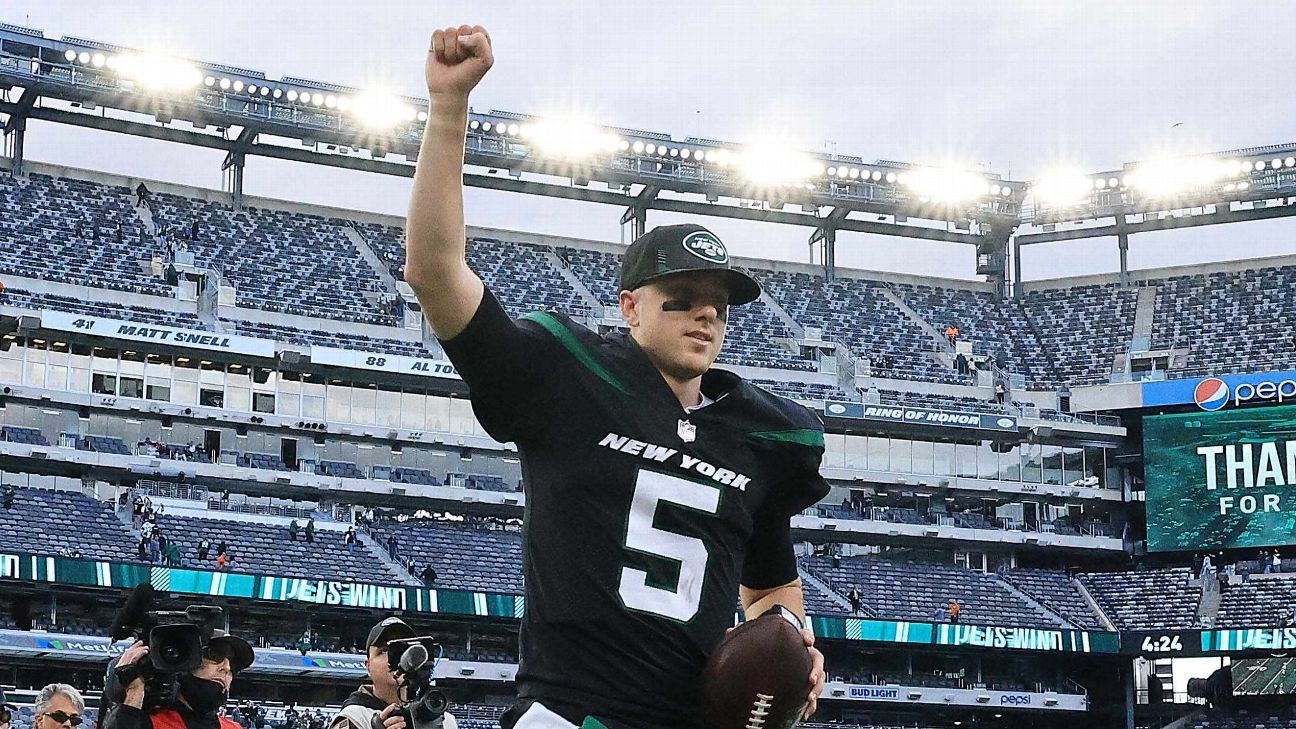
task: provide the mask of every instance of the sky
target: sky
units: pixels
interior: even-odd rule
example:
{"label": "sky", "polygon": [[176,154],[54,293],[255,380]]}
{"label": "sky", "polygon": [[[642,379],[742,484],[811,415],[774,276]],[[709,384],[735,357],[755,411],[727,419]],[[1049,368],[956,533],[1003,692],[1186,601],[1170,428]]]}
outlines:
{"label": "sky", "polygon": [[[1287,93],[1296,50],[1279,29],[1296,27],[1296,3],[1267,3],[1262,14],[1239,12],[1236,4],[1192,1],[941,0],[784,2],[768,0],[633,3],[576,1],[269,2],[172,0],[8,0],[0,5],[0,20],[43,30],[47,37],[75,36],[264,71],[270,79],[293,76],[423,96],[422,64],[432,29],[466,23],[484,25],[492,35],[497,63],[471,97],[472,107],[536,114],[576,111],[609,125],[743,142],[774,138],[804,149],[923,164],[959,164],[1022,181],[1061,165],[1095,173],[1164,153],[1200,153],[1296,141],[1296,95]],[[216,188],[221,187],[220,152],[44,123],[32,123],[27,138],[28,159]],[[409,180],[250,157],[245,178],[246,194],[403,215],[408,203]],[[1279,220],[1137,235],[1131,239],[1130,266],[1135,269],[1296,253],[1296,220]],[[620,208],[471,189],[465,198],[468,224],[621,241]],[[971,247],[844,232],[838,239],[838,265],[866,269],[976,279]],[[1031,246],[1022,257],[1026,280],[1110,272],[1119,267],[1115,239],[1106,238]],[[738,256],[807,261],[806,228],[708,218],[704,220]],[[680,216],[650,211],[649,225],[681,222]]]}

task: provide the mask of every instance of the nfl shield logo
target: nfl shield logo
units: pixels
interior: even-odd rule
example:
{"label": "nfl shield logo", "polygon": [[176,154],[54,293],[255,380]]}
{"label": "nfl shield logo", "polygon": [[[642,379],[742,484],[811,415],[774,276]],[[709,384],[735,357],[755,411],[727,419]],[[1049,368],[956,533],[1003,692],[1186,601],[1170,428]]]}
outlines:
{"label": "nfl shield logo", "polygon": [[690,443],[694,441],[696,436],[696,426],[686,420],[680,419],[678,423],[677,433],[683,442]]}

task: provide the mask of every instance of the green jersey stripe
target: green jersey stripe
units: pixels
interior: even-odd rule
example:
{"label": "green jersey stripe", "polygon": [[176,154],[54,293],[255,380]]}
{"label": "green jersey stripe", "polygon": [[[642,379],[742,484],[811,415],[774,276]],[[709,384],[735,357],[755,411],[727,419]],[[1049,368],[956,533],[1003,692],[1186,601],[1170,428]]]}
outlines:
{"label": "green jersey stripe", "polygon": [[630,395],[630,389],[599,361],[595,357],[591,351],[554,316],[546,312],[532,312],[522,316],[521,318],[537,323],[554,336],[577,360],[594,374],[618,391]]}
{"label": "green jersey stripe", "polygon": [[755,432],[748,434],[752,437],[773,441],[786,442],[815,447],[825,447],[823,431],[808,428],[791,430]]}

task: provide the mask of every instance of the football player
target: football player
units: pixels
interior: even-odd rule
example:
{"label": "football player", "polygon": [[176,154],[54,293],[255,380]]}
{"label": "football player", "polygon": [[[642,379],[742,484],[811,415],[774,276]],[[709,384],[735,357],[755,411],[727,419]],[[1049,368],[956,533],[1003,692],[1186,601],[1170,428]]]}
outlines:
{"label": "football player", "polygon": [[[520,700],[502,723],[521,729],[584,727],[700,727],[697,685],[707,657],[733,622],[736,595],[749,619],[782,604],[804,624],[803,596],[790,534],[790,517],[828,494],[818,468],[823,450],[823,425],[811,411],[750,385],[735,374],[711,368],[724,343],[728,311],[759,298],[759,284],[731,266],[724,243],[700,225],[660,226],[637,239],[623,255],[619,304],[630,333],[599,335],[559,313],[532,313],[514,321],[466,263],[462,181],[469,94],[493,64],[492,40],[480,25],[435,30],[424,67],[430,103],[408,216],[405,273],[430,325],[469,388],[475,415],[493,439],[516,443],[522,460],[526,503],[523,550],[526,602],[517,685]],[[809,630],[801,631],[813,658],[806,688],[810,713],[824,684],[823,659]]]}

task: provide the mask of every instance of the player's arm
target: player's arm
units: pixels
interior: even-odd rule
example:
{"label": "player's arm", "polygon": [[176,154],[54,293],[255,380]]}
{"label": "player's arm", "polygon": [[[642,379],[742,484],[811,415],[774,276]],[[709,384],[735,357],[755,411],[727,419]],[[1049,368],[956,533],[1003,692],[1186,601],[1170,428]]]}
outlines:
{"label": "player's arm", "polygon": [[[753,537],[749,542],[739,589],[739,595],[746,619],[751,620],[779,604],[797,616],[803,627],[806,623],[802,582],[798,573],[792,541],[790,519],[784,511],[779,509],[764,509],[757,515]],[[803,640],[811,655],[811,671],[808,677],[809,691],[805,718],[812,716],[817,708],[817,700],[824,688],[826,681],[823,655],[815,646],[815,636],[809,628],[802,627],[801,632]]]}
{"label": "player's arm", "polygon": [[740,600],[743,606],[746,619],[751,620],[763,614],[776,605],[781,605],[794,613],[805,624],[804,598],[802,582],[799,577],[791,582],[776,587],[764,589],[756,589],[740,585]]}
{"label": "player's arm", "polygon": [[469,94],[494,63],[490,37],[482,26],[463,26],[434,31],[424,68],[430,103],[415,173],[406,232],[407,253],[404,276],[415,292],[428,323],[439,339],[450,340],[466,327],[481,303],[484,284],[466,264],[462,177]]}
{"label": "player's arm", "polygon": [[[802,582],[799,577],[787,584],[765,589],[755,589],[740,584],[740,598],[746,619],[751,620],[779,605],[794,613],[801,621],[803,627],[806,623]],[[808,678],[810,688],[806,710],[803,716],[808,719],[817,711],[817,700],[826,685],[826,673],[824,669],[824,658],[821,652],[814,646],[815,640],[813,632],[804,626],[801,631],[802,637],[811,655],[811,671]]]}

